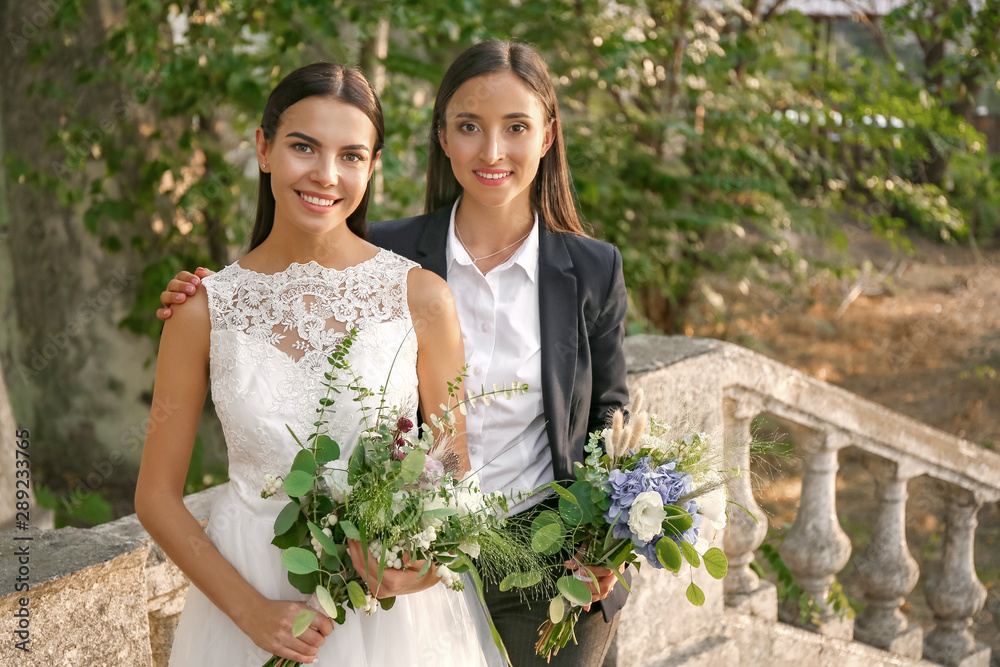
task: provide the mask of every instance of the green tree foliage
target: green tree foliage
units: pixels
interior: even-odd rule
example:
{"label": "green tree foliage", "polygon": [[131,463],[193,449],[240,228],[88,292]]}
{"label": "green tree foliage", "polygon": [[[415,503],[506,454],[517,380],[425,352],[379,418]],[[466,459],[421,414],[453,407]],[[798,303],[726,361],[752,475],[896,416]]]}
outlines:
{"label": "green tree foliage", "polygon": [[[626,275],[641,316],[660,329],[675,330],[699,277],[708,272],[766,280],[774,271],[793,276],[810,267],[797,250],[803,234],[845,243],[830,214],[847,209],[890,237],[910,225],[950,239],[967,233],[971,215],[981,216],[980,229],[996,225],[994,209],[973,204],[998,195],[982,139],[965,120],[963,107],[996,72],[996,50],[953,52],[932,68],[930,79],[911,79],[889,66],[859,57],[846,67],[822,62],[821,50],[810,50],[814,25],[800,15],[764,11],[753,0],[705,3],[688,0],[604,0],[391,2],[224,0],[220,2],[134,0],[93,61],[79,68],[78,85],[106,84],[124,92],[103,118],[75,118],[70,111],[51,135],[67,158],[41,172],[12,161],[13,172],[56,192],[60,203],[85,209],[84,221],[110,252],[140,253],[147,266],[133,311],[124,324],[136,332],[155,334],[159,330],[150,315],[166,282],[179,268],[221,267],[245,240],[257,198],[252,136],[269,89],[296,66],[327,59],[363,64],[371,77],[384,67],[383,99],[388,133],[382,168],[384,186],[370,213],[373,219],[420,213],[431,107],[437,84],[449,62],[469,44],[492,36],[533,42],[546,57],[561,98],[570,164],[582,212],[597,234],[622,248]],[[967,3],[948,3],[928,38],[993,45],[997,0],[989,0],[977,15]],[[919,13],[893,16],[879,36],[886,49],[906,31],[924,31]],[[74,10],[86,0],[67,0],[60,28],[72,40]],[[927,165],[946,155],[942,180],[927,177]],[[35,58],[59,57],[52,44],[35,46]],[[73,96],[38,83],[38,94]],[[955,95],[941,93],[952,79]]]}

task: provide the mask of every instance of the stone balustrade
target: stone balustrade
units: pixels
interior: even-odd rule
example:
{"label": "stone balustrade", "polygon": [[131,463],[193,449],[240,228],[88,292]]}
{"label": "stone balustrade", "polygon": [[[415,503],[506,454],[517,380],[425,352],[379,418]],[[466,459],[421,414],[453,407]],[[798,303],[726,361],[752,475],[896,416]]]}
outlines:
{"label": "stone balustrade", "polygon": [[[973,552],[977,510],[985,503],[1000,500],[1000,456],[737,346],[716,341],[638,336],[627,341],[633,384],[644,386],[654,410],[662,407],[677,423],[722,433],[725,466],[748,469],[752,419],[763,414],[781,423],[790,433],[802,460],[801,502],[794,522],[778,552],[802,589],[812,594],[821,614],[815,632],[840,639],[852,639],[907,659],[922,659],[953,667],[990,667],[990,651],[970,633],[971,618],[983,608],[987,594],[974,569]],[[855,559],[867,606],[854,622],[837,619],[825,600],[834,576],[850,561],[851,545],[838,520],[836,505],[838,452],[849,446],[861,450],[876,487],[872,537],[864,552]],[[730,510],[731,523],[723,544],[732,566],[723,586],[727,610],[774,621],[778,617],[774,586],[760,581],[749,567],[766,534],[766,523],[755,501],[749,474],[730,479],[730,498],[747,509]],[[910,624],[901,609],[921,574],[905,542],[907,482],[921,475],[940,481],[947,510],[941,568],[926,579],[926,595],[937,625],[924,637],[920,627]]]}
{"label": "stone balustrade", "polygon": [[[735,475],[728,481],[730,498],[743,508],[730,510],[730,526],[719,538],[730,560],[730,574],[720,583],[697,571],[693,575],[708,597],[704,607],[694,608],[683,598],[687,582],[648,567],[638,573],[606,665],[616,667],[719,664],[770,665],[928,665],[927,660],[948,666],[989,667],[990,652],[970,634],[971,618],[982,609],[986,593],[972,566],[977,509],[1000,498],[1000,456],[891,411],[738,346],[715,341],[680,337],[637,336],[626,339],[630,388],[644,387],[649,408],[675,429],[696,429],[718,437],[718,458],[727,469],[749,469],[752,420],[765,414],[787,426],[803,459],[800,511],[779,552],[802,588],[817,597],[820,623],[809,632],[779,623],[775,586],[758,578],[750,564],[767,531],[767,519],[755,501],[749,474]],[[65,529],[33,533],[30,596],[32,651],[28,655],[15,649],[5,629],[24,595],[13,590],[17,564],[11,533],[0,533],[0,611],[6,639],[0,645],[1,665],[165,665],[174,625],[188,587],[185,578],[154,545],[133,515],[90,530]],[[864,551],[854,557],[868,607],[853,623],[838,621],[824,601],[832,581],[851,556],[850,543],[836,516],[838,452],[849,446],[862,450],[875,487],[872,536]],[[925,589],[937,625],[926,635],[903,614],[904,603],[921,575],[905,541],[907,482],[921,475],[937,480],[948,503],[941,572],[928,578]],[[196,518],[206,518],[217,487],[185,499]]]}

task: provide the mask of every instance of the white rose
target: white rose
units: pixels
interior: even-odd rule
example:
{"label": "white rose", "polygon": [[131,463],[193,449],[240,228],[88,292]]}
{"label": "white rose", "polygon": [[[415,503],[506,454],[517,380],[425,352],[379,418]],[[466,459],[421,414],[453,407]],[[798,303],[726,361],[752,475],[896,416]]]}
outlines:
{"label": "white rose", "polygon": [[485,506],[485,500],[480,488],[480,484],[478,474],[474,473],[463,478],[455,490],[454,504],[460,516],[463,517],[482,511]]}
{"label": "white rose", "polygon": [[339,460],[329,463],[327,472],[323,477],[330,491],[333,500],[338,503],[343,503],[348,495],[352,492],[352,487],[348,482],[347,463]]}
{"label": "white rose", "polygon": [[657,491],[646,491],[637,495],[635,500],[629,510],[629,516],[628,525],[633,534],[642,542],[648,542],[662,531],[662,523],[666,516],[662,498]]}
{"label": "white rose", "polygon": [[[434,495],[430,500],[424,502],[423,511],[425,512],[430,510],[443,509],[448,508],[448,503],[438,495]],[[443,519],[438,517],[422,517],[421,522],[422,527],[426,529],[431,526],[437,527],[443,524]]]}
{"label": "white rose", "polygon": [[478,558],[480,554],[481,548],[478,542],[472,541],[464,541],[459,543],[458,548],[461,551],[465,553],[472,558]]}
{"label": "white rose", "polygon": [[724,529],[727,522],[726,510],[727,506],[727,491],[725,485],[720,485],[711,491],[697,497],[698,511],[702,516],[710,522],[716,531]]}

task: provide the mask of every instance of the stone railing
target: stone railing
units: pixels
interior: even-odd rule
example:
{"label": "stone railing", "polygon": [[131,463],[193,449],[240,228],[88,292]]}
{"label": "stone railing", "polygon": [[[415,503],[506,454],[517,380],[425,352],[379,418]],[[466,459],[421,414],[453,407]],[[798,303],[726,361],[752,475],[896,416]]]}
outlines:
{"label": "stone railing", "polygon": [[[990,653],[969,634],[970,619],[983,608],[985,592],[973,569],[972,552],[977,508],[1000,497],[1000,456],[931,428],[740,347],[715,341],[679,337],[637,336],[626,339],[630,388],[644,387],[650,409],[668,423],[721,436],[719,456],[727,468],[748,468],[751,421],[766,414],[788,426],[802,455],[801,509],[779,552],[801,586],[821,602],[821,623],[812,634],[779,623],[775,586],[759,579],[750,566],[768,528],[746,475],[730,482],[730,498],[752,512],[734,511],[722,542],[730,560],[730,574],[719,583],[699,571],[693,575],[708,597],[704,607],[694,608],[683,598],[686,582],[647,567],[636,577],[606,667],[729,664],[769,664],[828,665],[928,664],[919,658],[950,666],[987,667]],[[14,591],[19,565],[11,532],[0,533],[0,665],[165,666],[173,631],[189,584],[150,539],[134,515],[90,530],[65,529],[32,533],[29,594]],[[864,451],[877,488],[872,538],[857,562],[868,606],[855,622],[840,622],[822,602],[832,580],[850,558],[850,543],[836,516],[837,452],[849,445]],[[900,610],[921,575],[906,545],[904,528],[907,482],[919,474],[942,481],[949,499],[941,573],[924,587],[938,625],[926,636]],[[17,651],[8,631],[23,598],[29,599],[31,653]],[[185,499],[194,516],[205,519],[218,487]]]}
{"label": "stone railing", "polygon": [[[821,610],[817,633],[870,645],[904,658],[922,659],[949,666],[989,667],[990,649],[976,641],[969,629],[973,618],[983,607],[987,594],[974,569],[973,547],[979,507],[1000,498],[1000,455],[937,430],[740,347],[710,340],[637,336],[627,340],[631,385],[644,387],[653,411],[661,410],[667,421],[722,434],[724,467],[747,470],[750,461],[751,421],[764,414],[786,426],[802,458],[802,484],[799,511],[778,552],[802,589],[811,594]],[[849,445],[862,451],[876,487],[872,536],[863,554],[855,559],[867,606],[855,621],[838,619],[826,601],[833,578],[849,561],[852,543],[838,522],[836,503],[838,452]],[[731,522],[723,543],[731,566],[723,585],[726,610],[773,621],[778,618],[774,585],[760,579],[750,566],[767,532],[767,519],[755,501],[749,474],[730,480],[730,499],[750,511],[730,511]],[[921,474],[938,481],[945,492],[947,507],[941,569],[926,581],[926,596],[937,625],[926,635],[901,612],[907,595],[913,590],[921,573],[908,548],[905,535],[907,483]]]}

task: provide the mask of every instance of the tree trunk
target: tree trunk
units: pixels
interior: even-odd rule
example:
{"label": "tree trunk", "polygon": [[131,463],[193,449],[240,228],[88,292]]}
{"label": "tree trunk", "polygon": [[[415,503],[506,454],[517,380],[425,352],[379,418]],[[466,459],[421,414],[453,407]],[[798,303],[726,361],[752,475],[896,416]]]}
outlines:
{"label": "tree trunk", "polygon": [[[385,59],[388,53],[390,23],[388,16],[383,16],[379,21],[375,35],[366,40],[362,45],[360,62],[363,71],[373,86],[377,94],[381,96],[385,88],[386,74]],[[384,179],[382,167],[378,166],[373,176],[371,199],[373,204],[380,205],[384,204]]]}
{"label": "tree trunk", "polygon": [[[142,439],[136,443],[133,432],[150,413],[143,396],[151,386],[152,369],[145,367],[153,352],[150,342],[120,330],[117,323],[128,310],[141,268],[130,254],[107,255],[85,229],[78,211],[61,206],[52,194],[28,184],[11,183],[6,197],[9,215],[6,252],[10,264],[0,274],[12,276],[0,308],[5,316],[0,321],[0,352],[10,396],[21,427],[31,430],[32,482],[45,485],[60,494],[73,490],[107,493],[116,485],[120,497],[130,497]],[[105,133],[117,131],[115,106],[133,92],[105,84],[75,85],[75,68],[65,65],[102,57],[94,49],[103,41],[113,2],[88,3],[70,42],[65,43],[53,27],[55,13],[66,7],[58,3],[0,3],[0,24],[10,28],[4,43],[4,67],[0,69],[0,129],[6,153],[27,162],[30,167],[50,178],[74,178],[62,169],[64,157],[47,145],[48,133],[60,126],[61,118],[94,118],[88,142],[99,144]],[[27,88],[35,80],[57,86],[68,92],[63,101],[28,95]],[[28,61],[27,47],[47,40],[57,45],[53,56],[36,65]],[[12,433],[0,433],[5,448]]]}

